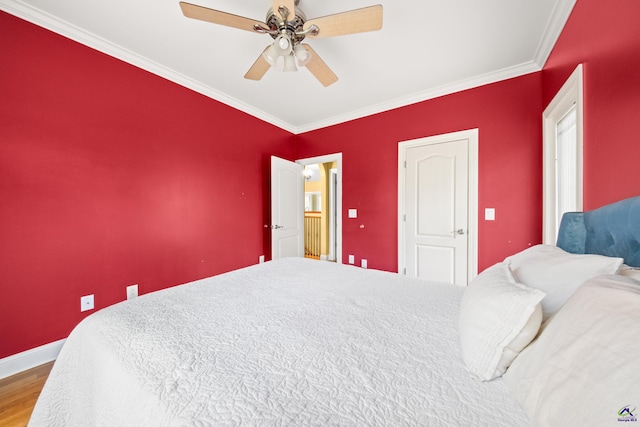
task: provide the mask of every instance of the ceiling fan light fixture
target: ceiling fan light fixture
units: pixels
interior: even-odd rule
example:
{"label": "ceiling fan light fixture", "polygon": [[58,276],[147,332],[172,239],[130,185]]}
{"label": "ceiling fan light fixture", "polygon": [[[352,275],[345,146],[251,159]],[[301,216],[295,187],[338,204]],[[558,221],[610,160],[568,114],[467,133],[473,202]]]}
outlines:
{"label": "ceiling fan light fixture", "polygon": [[263,52],[263,57],[271,66],[275,66],[278,57],[278,53],[276,49],[273,45],[271,45]]}
{"label": "ceiling fan light fixture", "polygon": [[283,71],[288,72],[293,71],[297,71],[296,62],[293,53],[290,54],[285,56],[284,57],[284,64]]}
{"label": "ceiling fan light fixture", "polygon": [[274,41],[267,46],[244,76],[248,80],[260,80],[270,67],[281,67],[286,71],[297,71],[297,67],[306,66],[317,80],[326,87],[336,82],[338,78],[310,45],[301,43],[306,37],[317,38],[325,38],[380,30],[382,26],[382,14],[383,8],[381,4],[351,10],[309,20],[299,8],[300,0],[272,0],[266,18],[263,22],[221,11],[181,1],[179,3],[185,17],[261,34],[268,34]]}
{"label": "ceiling fan light fixture", "polygon": [[287,35],[279,35],[275,40],[272,46],[273,46],[279,56],[284,56],[289,54],[292,50],[291,41]]}
{"label": "ceiling fan light fixture", "polygon": [[306,66],[306,65],[311,59],[311,53],[301,45],[299,44],[294,47],[294,53],[299,67],[300,66]]}
{"label": "ceiling fan light fixture", "polygon": [[290,44],[288,39],[285,37],[283,36],[279,38],[278,43],[279,47],[283,50],[287,50],[288,49]]}

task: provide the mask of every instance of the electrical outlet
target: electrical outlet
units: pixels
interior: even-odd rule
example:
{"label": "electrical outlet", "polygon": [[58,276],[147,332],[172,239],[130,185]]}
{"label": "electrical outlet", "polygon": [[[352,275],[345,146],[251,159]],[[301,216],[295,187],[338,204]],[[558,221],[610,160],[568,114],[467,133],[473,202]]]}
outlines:
{"label": "electrical outlet", "polygon": [[80,306],[81,312],[90,310],[94,309],[94,295],[92,294],[90,295],[82,296],[81,298],[81,302]]}
{"label": "electrical outlet", "polygon": [[367,261],[366,259],[362,259],[361,262],[361,267],[366,269],[367,267]]}
{"label": "electrical outlet", "polygon": [[259,263],[264,263],[265,259],[264,255],[260,255],[259,258]]}
{"label": "electrical outlet", "polygon": [[138,285],[136,284],[128,286],[127,285],[126,292],[127,296],[127,300],[135,298],[138,296]]}
{"label": "electrical outlet", "polygon": [[355,259],[354,255],[350,255],[349,254],[348,259],[349,264],[353,264],[355,263]]}

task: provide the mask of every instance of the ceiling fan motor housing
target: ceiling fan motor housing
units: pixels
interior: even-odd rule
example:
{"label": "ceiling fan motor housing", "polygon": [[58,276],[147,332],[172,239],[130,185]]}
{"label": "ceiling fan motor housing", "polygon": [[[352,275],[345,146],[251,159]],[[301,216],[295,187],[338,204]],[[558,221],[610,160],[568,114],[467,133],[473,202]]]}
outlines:
{"label": "ceiling fan motor housing", "polygon": [[[270,35],[274,40],[280,35],[284,33],[288,35],[294,45],[299,43],[305,38],[306,34],[302,33],[304,24],[306,21],[306,17],[303,12],[303,11],[298,8],[295,9],[295,17],[286,22],[276,13],[270,8],[266,17],[265,23],[271,31]],[[300,2],[296,1],[296,5]]]}

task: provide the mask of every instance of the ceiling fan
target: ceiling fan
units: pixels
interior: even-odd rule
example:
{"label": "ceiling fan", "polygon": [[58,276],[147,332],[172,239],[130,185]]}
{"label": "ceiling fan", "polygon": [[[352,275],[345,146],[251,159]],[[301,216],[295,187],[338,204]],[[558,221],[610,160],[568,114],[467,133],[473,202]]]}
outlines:
{"label": "ceiling fan", "polygon": [[300,66],[306,66],[313,75],[326,87],[336,82],[338,78],[326,64],[308,44],[301,42],[307,37],[314,38],[339,36],[382,29],[382,5],[377,5],[307,20],[302,10],[296,7],[300,0],[272,0],[272,6],[268,11],[264,22],[180,1],[180,6],[185,17],[191,18],[262,34],[268,34],[275,40],[263,52],[244,76],[246,79],[259,80],[263,77],[270,67],[282,62],[284,71],[297,71],[296,63]]}

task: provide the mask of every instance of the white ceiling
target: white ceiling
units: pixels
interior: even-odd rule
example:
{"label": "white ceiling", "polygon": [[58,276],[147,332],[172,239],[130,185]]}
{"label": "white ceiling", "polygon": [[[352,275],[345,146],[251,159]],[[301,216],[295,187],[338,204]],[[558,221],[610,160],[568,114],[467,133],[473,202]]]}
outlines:
{"label": "white ceiling", "polygon": [[[303,67],[296,73],[285,73],[273,67],[259,82],[243,79],[244,74],[272,39],[267,36],[186,18],[182,14],[177,0],[24,0],[0,0],[1,9],[176,82],[294,133],[299,133],[428,99],[445,94],[540,70],[544,64],[574,5],[576,0],[304,0],[299,5],[309,19],[380,3],[384,8],[383,27],[381,31],[324,39],[306,40],[339,77],[339,81],[326,89]],[[270,4],[270,0],[188,0],[192,3],[263,21]]]}

